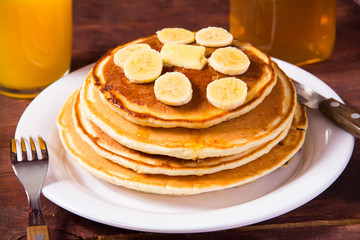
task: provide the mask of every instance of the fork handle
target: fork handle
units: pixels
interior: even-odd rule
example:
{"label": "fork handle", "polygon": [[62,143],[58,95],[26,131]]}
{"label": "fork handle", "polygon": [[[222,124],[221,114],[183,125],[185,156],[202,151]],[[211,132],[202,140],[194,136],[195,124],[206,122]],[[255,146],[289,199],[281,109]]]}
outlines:
{"label": "fork handle", "polygon": [[37,239],[46,240],[50,240],[49,228],[48,225],[42,225],[38,226],[31,226],[27,228],[27,240],[39,240]]}

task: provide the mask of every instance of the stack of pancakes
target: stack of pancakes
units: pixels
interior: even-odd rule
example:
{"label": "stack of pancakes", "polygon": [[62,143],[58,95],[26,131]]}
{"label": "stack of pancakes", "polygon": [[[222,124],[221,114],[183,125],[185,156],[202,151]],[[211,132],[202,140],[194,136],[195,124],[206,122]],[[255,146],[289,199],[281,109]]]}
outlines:
{"label": "stack of pancakes", "polygon": [[[116,185],[145,192],[174,195],[188,195],[234,187],[253,181],[281,167],[297,153],[303,144],[307,127],[307,119],[304,107],[297,102],[295,90],[290,80],[268,56],[249,44],[236,40],[230,45],[239,49],[247,55],[250,61],[250,66],[246,72],[238,76],[246,83],[248,90],[245,102],[235,109],[225,111],[210,104],[206,97],[206,87],[210,82],[227,76],[206,65],[202,70],[197,70],[174,66],[164,66],[162,74],[169,72],[180,72],[186,75],[191,81],[193,92],[192,101],[181,106],[169,106],[157,100],[154,91],[154,82],[143,84],[134,83],[128,80],[122,68],[114,64],[114,54],[120,49],[133,44],[146,43],[153,49],[160,51],[163,45],[155,34],[117,47],[100,58],[87,76],[83,85],[65,101],[58,118],[58,125],[61,141],[72,159],[93,175]],[[205,56],[209,57],[217,48],[207,46]]]}

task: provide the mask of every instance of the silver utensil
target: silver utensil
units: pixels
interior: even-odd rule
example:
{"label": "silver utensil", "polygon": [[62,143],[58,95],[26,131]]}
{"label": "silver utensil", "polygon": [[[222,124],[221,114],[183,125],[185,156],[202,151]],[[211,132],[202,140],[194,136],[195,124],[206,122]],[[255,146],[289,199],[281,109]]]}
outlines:
{"label": "silver utensil", "polygon": [[326,98],[308,87],[292,79],[298,96],[298,100],[306,106],[310,108],[317,109],[326,116],[339,126],[350,133],[357,138],[360,138],[360,113],[348,106],[332,98]]}
{"label": "silver utensil", "polygon": [[21,137],[21,159],[18,159],[17,154],[16,140],[12,138],[10,145],[10,151],[12,167],[16,175],[24,187],[28,199],[29,207],[29,222],[27,230],[27,239],[36,240],[40,239],[45,240],[50,239],[48,226],[46,224],[42,211],[40,201],[40,193],[46,174],[48,167],[48,153],[46,144],[43,139],[39,137],[38,140],[41,153],[41,157],[39,158],[33,139],[29,137],[31,155],[31,159],[28,159],[26,147],[24,139]]}

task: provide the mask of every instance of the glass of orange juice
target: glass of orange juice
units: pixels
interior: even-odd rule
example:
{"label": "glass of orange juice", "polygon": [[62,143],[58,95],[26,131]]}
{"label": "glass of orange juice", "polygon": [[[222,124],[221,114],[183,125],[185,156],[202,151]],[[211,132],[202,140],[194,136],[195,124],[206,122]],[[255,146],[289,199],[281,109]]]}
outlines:
{"label": "glass of orange juice", "polygon": [[230,30],[234,37],[251,43],[271,56],[284,60],[297,65],[301,65],[321,61],[327,59],[331,56],[335,42],[336,20],[336,0],[234,0],[230,0]]}
{"label": "glass of orange juice", "polygon": [[20,98],[33,98],[44,88],[64,75],[68,73],[70,67],[72,43],[72,0],[0,0],[0,22],[2,23],[0,27],[0,93],[11,97]]}

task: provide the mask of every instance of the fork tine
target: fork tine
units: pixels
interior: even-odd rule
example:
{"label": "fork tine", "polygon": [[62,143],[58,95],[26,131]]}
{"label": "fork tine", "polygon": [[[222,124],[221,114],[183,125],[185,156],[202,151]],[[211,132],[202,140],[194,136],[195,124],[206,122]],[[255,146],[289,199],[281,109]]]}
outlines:
{"label": "fork tine", "polygon": [[27,159],[27,155],[25,143],[23,138],[21,138],[21,145],[22,157],[22,161],[26,161]]}
{"label": "fork tine", "polygon": [[36,160],[38,159],[35,146],[33,139],[30,137],[29,136],[31,150],[32,160]]}
{"label": "fork tine", "polygon": [[39,144],[41,152],[42,158],[42,159],[47,160],[48,160],[48,152],[46,144],[44,140],[40,137],[38,137]]}
{"label": "fork tine", "polygon": [[13,137],[10,143],[10,149],[11,161],[12,163],[16,163],[17,161],[17,154],[16,141]]}

